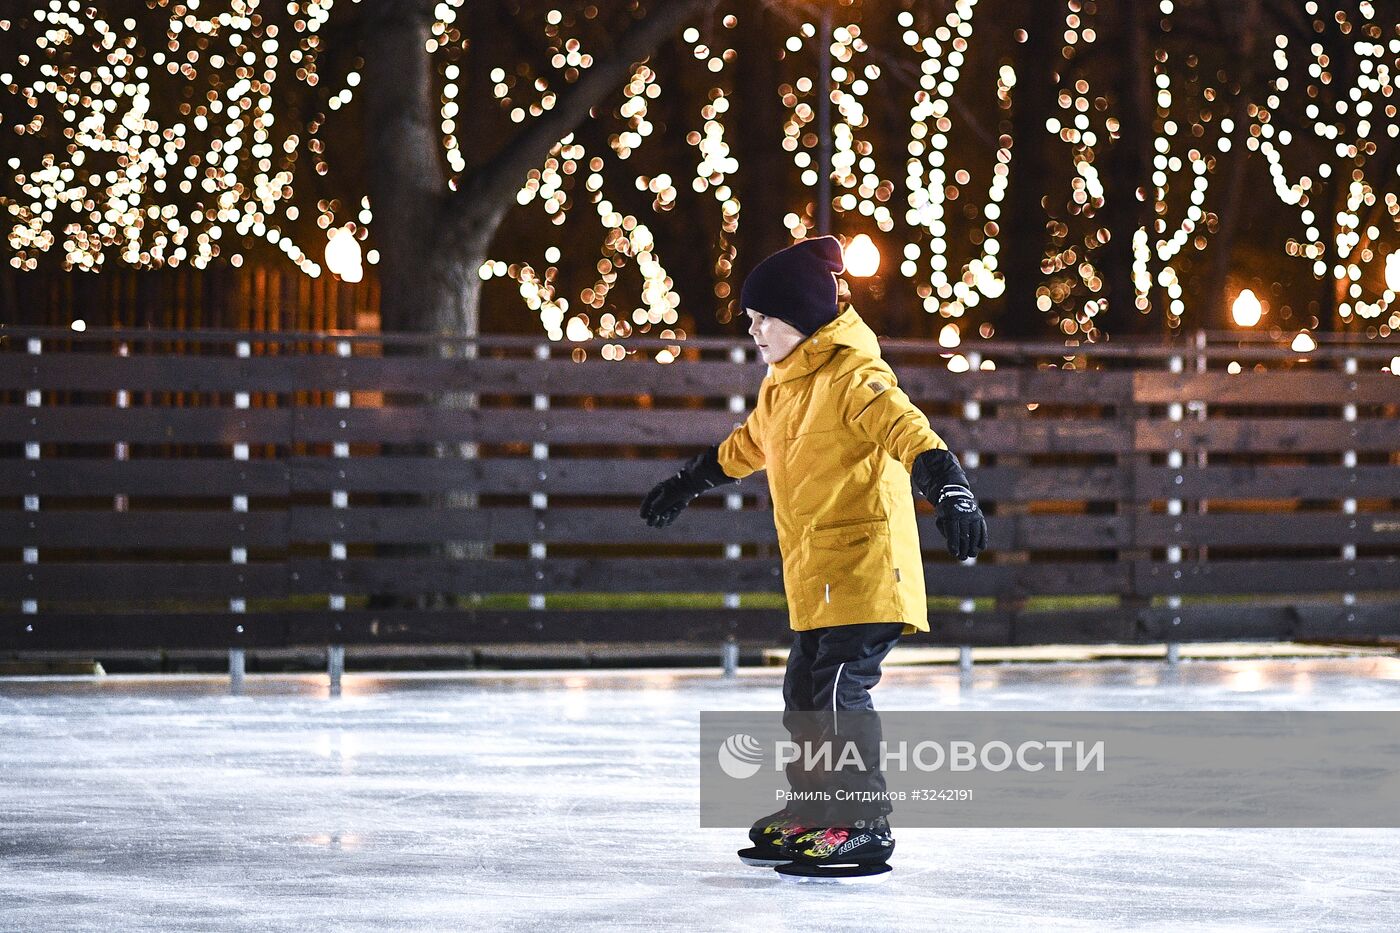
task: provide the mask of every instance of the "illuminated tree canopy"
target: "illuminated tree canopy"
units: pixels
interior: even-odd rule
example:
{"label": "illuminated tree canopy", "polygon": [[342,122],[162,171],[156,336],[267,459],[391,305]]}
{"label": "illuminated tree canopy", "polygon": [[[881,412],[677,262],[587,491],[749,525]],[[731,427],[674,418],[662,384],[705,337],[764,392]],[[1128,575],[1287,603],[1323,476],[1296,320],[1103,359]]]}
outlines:
{"label": "illuminated tree canopy", "polygon": [[[1400,118],[1400,25],[1393,5],[1246,0],[1164,0],[1132,5],[1072,0],[775,0],[745,4],[712,0],[466,3],[461,0],[151,0],[28,3],[0,18],[0,112],[6,170],[0,183],[9,269],[23,271],[286,262],[307,276],[377,277],[384,289],[384,328],[472,333],[481,328],[541,332],[554,340],[608,339],[605,358],[625,359],[634,333],[679,340],[733,321],[742,272],[766,253],[817,231],[823,152],[829,152],[832,233],[870,236],[883,258],[878,275],[852,282],[852,300],[887,333],[936,333],[946,346],[995,335],[1058,335],[1073,343],[1117,333],[1227,324],[1229,302],[1247,286],[1262,298],[1266,322],[1295,330],[1356,328],[1384,338],[1400,325]],[[819,134],[822,95],[830,102],[831,135]],[[829,56],[830,87],[819,87],[821,56]],[[823,5],[830,9],[831,35],[821,35]]]}

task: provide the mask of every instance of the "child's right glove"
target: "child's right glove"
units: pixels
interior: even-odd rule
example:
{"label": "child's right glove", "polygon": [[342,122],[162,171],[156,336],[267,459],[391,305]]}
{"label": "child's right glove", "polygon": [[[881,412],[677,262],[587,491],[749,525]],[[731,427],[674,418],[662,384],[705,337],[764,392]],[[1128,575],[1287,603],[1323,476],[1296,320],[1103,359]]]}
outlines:
{"label": "child's right glove", "polygon": [[946,540],[949,553],[959,561],[975,557],[986,547],[987,531],[985,519],[972,493],[966,476],[957,460],[950,451],[941,448],[926,450],[915,459],[912,477],[917,490],[936,507],[937,515],[935,524]]}
{"label": "child's right glove", "polygon": [[650,527],[667,527],[698,496],[707,489],[737,481],[724,473],[718,462],[718,447],[713,445],[691,459],[675,474],[655,486],[645,498],[641,508],[641,516]]}

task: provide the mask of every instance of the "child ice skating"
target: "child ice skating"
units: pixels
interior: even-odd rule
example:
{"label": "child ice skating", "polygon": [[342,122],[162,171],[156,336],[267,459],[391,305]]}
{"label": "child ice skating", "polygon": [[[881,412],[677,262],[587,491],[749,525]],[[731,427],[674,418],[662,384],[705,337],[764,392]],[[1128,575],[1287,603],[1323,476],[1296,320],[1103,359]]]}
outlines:
{"label": "child ice skating", "polygon": [[[929,631],[923,565],[909,481],[936,506],[936,525],[955,559],[974,558],[986,545],[986,524],[958,461],[903,391],[881,355],[876,336],[853,309],[838,311],[836,275],[844,269],[840,243],[830,236],[802,241],[765,259],[747,276],[740,299],[762,359],[771,367],[760,386],[755,410],[721,443],[703,451],[647,494],[640,513],[653,528],[669,525],[701,492],[767,470],[793,639],[783,687],[786,712],[874,710],[869,691],[880,680],[880,664],[902,635]],[[754,845],[739,854],[749,864],[774,866],[787,880],[845,881],[884,878],[893,844],[886,803],[875,803],[849,825],[830,825],[823,812],[794,806],[758,820],[749,834]],[[795,791],[810,785],[811,778],[790,765],[788,775]],[[866,786],[884,789],[878,772]]]}

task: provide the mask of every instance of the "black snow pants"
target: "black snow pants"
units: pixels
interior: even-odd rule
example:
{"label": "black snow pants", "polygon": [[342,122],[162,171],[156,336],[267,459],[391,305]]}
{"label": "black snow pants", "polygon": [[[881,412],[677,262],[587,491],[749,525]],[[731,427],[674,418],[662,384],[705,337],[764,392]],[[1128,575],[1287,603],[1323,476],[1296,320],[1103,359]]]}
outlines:
{"label": "black snow pants", "polygon": [[[832,770],[803,758],[787,765],[787,777],[792,790],[800,794],[792,808],[816,825],[854,825],[855,821],[888,814],[892,807],[884,800],[869,801],[862,792],[884,793],[885,781],[879,766],[879,747],[882,734],[869,691],[880,681],[882,661],[900,639],[903,623],[866,623],[831,627],[795,633],[783,686],[786,730],[799,748],[818,747],[829,742],[834,749],[831,761],[838,761],[845,742],[853,743],[864,767]],[[838,790],[845,799],[837,802]],[[818,799],[824,794],[833,800]]]}

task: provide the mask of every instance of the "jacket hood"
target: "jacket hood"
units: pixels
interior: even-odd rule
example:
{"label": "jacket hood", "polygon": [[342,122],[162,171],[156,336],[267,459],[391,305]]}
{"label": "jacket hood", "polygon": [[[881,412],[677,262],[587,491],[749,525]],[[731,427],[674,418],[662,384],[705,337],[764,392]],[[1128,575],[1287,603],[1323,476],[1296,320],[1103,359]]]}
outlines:
{"label": "jacket hood", "polygon": [[849,308],[809,336],[785,359],[769,367],[773,382],[785,382],[810,374],[824,364],[842,347],[851,347],[864,356],[880,359],[880,350],[876,335],[853,308]]}

